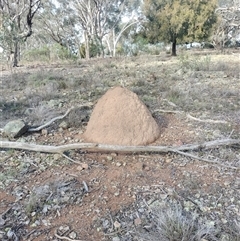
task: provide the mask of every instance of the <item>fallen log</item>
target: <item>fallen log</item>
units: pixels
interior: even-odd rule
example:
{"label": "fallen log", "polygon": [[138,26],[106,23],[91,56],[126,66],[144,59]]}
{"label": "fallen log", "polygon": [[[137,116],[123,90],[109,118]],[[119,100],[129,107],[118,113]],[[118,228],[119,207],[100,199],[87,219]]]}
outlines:
{"label": "fallen log", "polygon": [[189,157],[195,159],[213,164],[216,164],[226,168],[232,168],[230,169],[240,170],[240,167],[234,167],[223,164],[218,161],[214,161],[203,158],[185,152],[192,151],[215,149],[224,146],[240,146],[240,139],[223,139],[221,140],[217,140],[206,142],[199,144],[191,144],[183,145],[178,147],[168,146],[123,146],[102,144],[92,143],[79,143],[69,144],[57,146],[41,145],[28,143],[17,142],[7,141],[0,141],[0,148],[15,149],[25,150],[29,151],[49,153],[57,153],[62,155],[71,161],[76,162],[63,153],[70,150],[78,150],[76,149],[84,150],[90,152],[107,152],[126,153],[124,154],[131,153],[135,154],[140,153],[171,153],[169,152],[175,153]]}
{"label": "fallen log", "polygon": [[206,150],[211,149],[218,148],[222,146],[227,146],[240,145],[240,139],[223,139],[221,140],[216,140],[202,143],[198,144],[191,144],[183,145],[178,147],[168,146],[128,146],[110,145],[106,144],[88,143],[79,143],[69,144],[57,146],[42,145],[27,143],[7,141],[0,141],[0,148],[17,149],[39,152],[52,153],[64,153],[65,151],[72,150],[76,149],[87,150],[91,152],[103,151],[107,152],[128,153],[138,153],[147,152],[162,153],[182,151],[195,151],[204,149]]}

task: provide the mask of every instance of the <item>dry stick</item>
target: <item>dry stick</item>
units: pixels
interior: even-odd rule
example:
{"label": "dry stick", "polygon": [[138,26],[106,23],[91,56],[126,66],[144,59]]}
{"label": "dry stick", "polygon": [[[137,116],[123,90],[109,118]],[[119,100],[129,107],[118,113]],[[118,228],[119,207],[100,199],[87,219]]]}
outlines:
{"label": "dry stick", "polygon": [[[65,114],[54,118],[52,119],[48,122],[38,127],[34,128],[30,128],[29,127],[28,132],[34,132],[39,131],[46,127],[51,125],[51,124],[57,120],[63,119],[64,118],[75,108],[77,107],[71,107],[71,108],[67,110]],[[88,105],[83,105],[77,106],[78,108],[83,107],[88,107],[93,105],[91,104],[86,104]]]}
{"label": "dry stick", "polygon": [[229,122],[225,121],[218,120],[214,120],[208,119],[204,120],[194,117],[191,115],[182,111],[166,110],[160,109],[156,109],[158,110],[154,110],[153,113],[158,112],[166,113],[181,114],[185,114],[187,118],[188,118],[192,120],[204,123],[220,124],[229,124]]}
{"label": "dry stick", "polygon": [[190,119],[200,122],[208,123],[219,124],[227,124],[230,122],[218,120],[214,120],[208,119],[204,120],[194,117],[189,114],[185,115]]}
{"label": "dry stick", "polygon": [[225,168],[229,168],[237,170],[240,170],[240,168],[236,167],[234,167],[227,165],[221,163],[217,161],[207,160],[209,159],[199,157],[191,154],[180,151],[175,151],[175,153],[189,157],[197,160],[213,164],[216,164]]}
{"label": "dry stick", "polygon": [[[207,150],[208,149],[212,149],[217,148],[221,146],[225,146],[240,145],[240,139],[225,139],[221,140],[210,141],[200,144],[189,144],[178,147],[164,146],[124,146],[112,145],[89,143],[83,143],[69,144],[58,146],[52,146],[31,144],[18,142],[2,141],[0,143],[0,148],[21,149],[31,151],[50,153],[58,153],[64,155],[65,151],[76,149],[83,149],[87,150],[91,152],[102,151],[110,152],[127,153],[140,153],[145,152],[166,153],[171,152],[176,153],[194,158],[203,161],[208,159],[202,159],[190,154],[185,153],[184,151],[194,151],[203,149]],[[207,162],[215,164],[222,165],[218,162],[211,162],[209,159]],[[236,169],[240,169],[240,168],[236,167],[224,166],[226,167]]]}
{"label": "dry stick", "polygon": [[71,239],[65,236],[62,236],[58,235],[56,231],[55,231],[54,235],[59,239],[63,240],[74,241],[82,241],[84,240]]}
{"label": "dry stick", "polygon": [[75,163],[78,164],[82,165],[83,164],[79,162],[74,160],[75,159],[73,159],[69,157],[63,153],[61,153],[61,155],[70,161]]}
{"label": "dry stick", "polygon": [[64,118],[69,114],[72,109],[73,111],[73,107],[71,107],[71,108],[67,110],[67,111],[64,115],[56,117],[52,119],[48,122],[38,127],[34,128],[30,128],[29,127],[28,132],[34,132],[39,131],[48,126],[52,124],[54,121],[59,120]]}

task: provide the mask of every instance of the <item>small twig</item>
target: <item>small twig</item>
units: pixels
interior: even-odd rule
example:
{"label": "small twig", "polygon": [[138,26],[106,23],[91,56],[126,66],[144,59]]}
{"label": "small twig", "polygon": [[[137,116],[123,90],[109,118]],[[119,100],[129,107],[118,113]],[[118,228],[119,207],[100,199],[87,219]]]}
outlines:
{"label": "small twig", "polygon": [[38,127],[34,128],[30,128],[29,127],[28,132],[34,132],[39,131],[46,127],[50,125],[57,120],[59,120],[65,118],[70,112],[71,111],[75,108],[74,107],[70,107],[72,108],[68,109],[64,115],[56,117],[52,119],[46,123]]}
{"label": "small twig", "polygon": [[167,110],[161,109],[157,109],[152,112],[153,113],[160,112],[165,113],[169,113],[172,114],[170,113],[178,114],[182,114],[185,112],[181,111]]}
{"label": "small twig", "polygon": [[240,170],[240,168],[238,167],[234,167],[227,165],[225,165],[217,161],[213,161],[208,159],[199,157],[191,154],[176,150],[174,152],[188,157],[201,161],[213,164],[216,164],[225,168],[228,168],[236,170]]}
{"label": "small twig", "polygon": [[235,130],[232,130],[228,137],[230,139],[234,131]]}
{"label": "small twig", "polygon": [[81,182],[83,183],[84,188],[86,192],[89,192],[89,189],[85,181]]}
{"label": "small twig", "polygon": [[59,239],[63,240],[74,241],[84,241],[82,240],[72,239],[65,236],[61,236],[57,234],[57,231],[55,231],[54,235]]}
{"label": "small twig", "polygon": [[208,119],[204,120],[191,116],[193,115],[187,114],[186,116],[190,119],[200,122],[206,123],[219,124],[228,124],[228,122],[227,121],[215,120]]}
{"label": "small twig", "polygon": [[75,163],[78,164],[82,165],[83,164],[79,162],[74,160],[66,155],[67,154],[61,153],[61,155],[70,161]]}
{"label": "small twig", "polygon": [[192,120],[204,123],[220,124],[229,124],[229,122],[220,120],[214,120],[208,119],[204,120],[194,117],[191,115],[182,111],[168,110],[161,109],[157,109],[153,111],[153,113],[158,112],[166,113],[181,114],[185,114],[187,118],[188,118]]}
{"label": "small twig", "polygon": [[105,236],[111,236],[119,233],[123,231],[124,231],[124,229],[120,229],[116,231],[111,233],[104,233]]}
{"label": "small twig", "polygon": [[94,104],[87,104],[85,105],[81,105],[76,107],[72,107],[66,111],[66,113],[64,115],[58,116],[52,119],[46,123],[40,126],[35,128],[33,126],[31,129],[31,126],[28,130],[28,132],[36,132],[41,130],[46,127],[50,125],[57,120],[59,120],[65,118],[73,109],[83,107],[89,107],[93,105]]}
{"label": "small twig", "polygon": [[111,221],[111,230],[114,230],[114,224],[112,216],[110,210],[108,210],[110,219]]}

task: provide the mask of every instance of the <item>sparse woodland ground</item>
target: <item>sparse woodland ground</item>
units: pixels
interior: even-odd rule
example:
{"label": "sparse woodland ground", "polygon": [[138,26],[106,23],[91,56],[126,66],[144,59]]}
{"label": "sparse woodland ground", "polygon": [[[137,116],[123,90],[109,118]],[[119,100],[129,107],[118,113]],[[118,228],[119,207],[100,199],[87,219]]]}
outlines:
{"label": "sparse woodland ground", "polygon": [[[163,241],[168,240],[235,241],[240,240],[240,149],[238,145],[205,150],[200,150],[188,153],[210,161],[216,161],[229,167],[225,167],[175,153],[161,154],[152,153],[130,154],[106,153],[94,153],[78,150],[66,153],[75,163],[58,154],[50,154],[0,148],[0,240],[81,240],[85,241],[102,240],[123,241],[140,240]],[[110,88],[117,85],[125,86],[137,94],[147,106],[161,127],[161,136],[153,145],[178,146],[228,138],[240,139],[240,53],[238,49],[224,54],[213,52],[196,51],[180,52],[177,58],[167,56],[164,52],[157,56],[149,55],[144,56],[81,60],[77,63],[26,63],[22,66],[9,71],[2,65],[0,106],[1,112],[0,129],[10,120],[21,118],[32,126],[38,126],[63,113],[72,106],[76,107],[64,120],[56,122],[44,130],[20,137],[14,141],[50,145],[56,145],[83,142],[82,136],[93,107],[97,100]],[[86,109],[77,107],[84,104],[94,104]],[[216,123],[222,120],[226,123]]]}

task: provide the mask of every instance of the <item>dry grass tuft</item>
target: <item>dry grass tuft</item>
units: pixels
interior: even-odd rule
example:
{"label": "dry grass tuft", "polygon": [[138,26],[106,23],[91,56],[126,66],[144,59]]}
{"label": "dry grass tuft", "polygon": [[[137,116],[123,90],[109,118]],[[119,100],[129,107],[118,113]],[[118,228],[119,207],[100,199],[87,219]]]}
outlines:
{"label": "dry grass tuft", "polygon": [[178,204],[172,204],[172,206],[168,206],[166,205],[159,207],[154,208],[152,211],[153,218],[152,219],[151,229],[147,230],[141,231],[139,235],[139,240],[144,241],[181,241],[199,241],[204,239],[207,240],[218,240],[216,237],[216,232],[214,227],[198,221],[196,215],[188,213]]}

